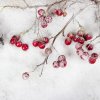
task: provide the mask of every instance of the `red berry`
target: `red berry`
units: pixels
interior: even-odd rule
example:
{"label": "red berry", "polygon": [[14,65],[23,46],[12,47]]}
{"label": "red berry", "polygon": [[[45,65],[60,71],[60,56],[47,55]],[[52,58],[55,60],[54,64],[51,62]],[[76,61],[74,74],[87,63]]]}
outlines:
{"label": "red berry", "polygon": [[42,28],[46,28],[48,25],[46,21],[44,20],[45,21],[41,22],[41,26]]}
{"label": "red berry", "polygon": [[48,43],[49,42],[49,38],[48,37],[44,37],[43,40],[43,42]]}
{"label": "red berry", "polygon": [[25,80],[29,78],[29,74],[30,73],[26,72],[22,74],[22,78]]}
{"label": "red berry", "polygon": [[12,39],[15,39],[17,42],[20,38],[20,36],[18,36],[14,35],[13,37],[12,35]]}
{"label": "red berry", "polygon": [[89,63],[92,64],[94,64],[96,62],[96,58],[92,57],[89,58]]}
{"label": "red berry", "polygon": [[87,34],[85,35],[84,36],[85,40],[88,41],[86,40],[91,40],[92,39],[92,35],[88,34]]}
{"label": "red berry", "polygon": [[54,61],[53,64],[54,69],[55,68],[59,68],[60,66],[59,67],[59,62],[58,61]]}
{"label": "red berry", "polygon": [[57,9],[55,13],[57,14],[55,15],[62,16],[63,15],[63,11],[61,9]]}
{"label": "red berry", "polygon": [[36,41],[32,41],[34,42],[32,43],[34,47],[37,47],[39,44],[39,42],[35,40]]}
{"label": "red berry", "polygon": [[42,9],[39,9],[38,12],[39,15],[44,15],[45,13],[46,12]]}
{"label": "red berry", "polygon": [[72,42],[72,40],[70,38],[66,38],[68,39],[65,39],[65,43],[66,45],[70,45]]}
{"label": "red berry", "polygon": [[86,46],[87,50],[93,50],[93,45],[91,44],[87,44]]}
{"label": "red berry", "polygon": [[78,43],[83,44],[84,44],[84,40],[85,42],[84,38],[80,37],[78,39]]}
{"label": "red berry", "polygon": [[17,47],[21,47],[22,46],[22,42],[21,41],[17,41],[16,44]]}
{"label": "red berry", "polygon": [[16,39],[12,38],[10,41],[10,42],[13,46],[14,43],[15,45],[17,41],[16,40]]}
{"label": "red berry", "polygon": [[38,46],[39,46],[40,49],[44,49],[45,47],[45,46],[41,41]]}
{"label": "red berry", "polygon": [[67,36],[68,37],[71,39],[73,39],[75,35],[72,33],[68,33]]}
{"label": "red berry", "polygon": [[83,44],[77,43],[76,43],[75,47],[77,50],[82,48]]}
{"label": "red berry", "polygon": [[28,48],[28,44],[22,44],[22,50],[26,51],[27,49],[28,51],[29,46]]}
{"label": "red berry", "polygon": [[98,58],[98,54],[97,53],[93,53],[92,52],[91,57],[94,57],[96,60]]}
{"label": "red berry", "polygon": [[76,36],[74,36],[73,39],[74,42],[78,42],[78,37]]}

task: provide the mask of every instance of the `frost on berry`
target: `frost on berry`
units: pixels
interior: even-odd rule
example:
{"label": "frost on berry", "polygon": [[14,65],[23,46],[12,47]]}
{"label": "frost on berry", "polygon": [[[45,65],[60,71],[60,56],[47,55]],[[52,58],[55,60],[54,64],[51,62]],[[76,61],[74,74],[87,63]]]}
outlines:
{"label": "frost on berry", "polygon": [[43,9],[39,9],[38,12],[38,13],[40,16],[45,14],[45,11]]}
{"label": "frost on berry", "polygon": [[58,61],[65,61],[66,59],[67,58],[63,55],[61,55],[58,57]]}
{"label": "frost on berry", "polygon": [[59,67],[59,62],[58,61],[54,61],[53,64],[54,69],[55,68],[59,68],[60,66]]}
{"label": "frost on berry", "polygon": [[45,17],[45,21],[48,23],[51,23],[52,21],[52,17],[49,15]]}
{"label": "frost on berry", "polygon": [[59,62],[59,66],[63,68],[66,67],[67,63],[67,61],[65,60],[63,60]]}
{"label": "frost on berry", "polygon": [[41,26],[42,28],[46,28],[48,25],[46,21],[42,21],[44,22],[41,22]]}
{"label": "frost on berry", "polygon": [[25,80],[29,78],[29,73],[28,72],[24,72],[22,75],[22,78]]}

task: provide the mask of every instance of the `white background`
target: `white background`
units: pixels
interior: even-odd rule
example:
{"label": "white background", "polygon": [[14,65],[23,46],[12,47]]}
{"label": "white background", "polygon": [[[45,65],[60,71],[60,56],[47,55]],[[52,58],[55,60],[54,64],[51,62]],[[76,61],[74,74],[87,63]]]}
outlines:
{"label": "white background", "polygon": [[[100,59],[97,60],[96,64],[92,65],[87,62],[89,61],[84,61],[80,59],[76,53],[75,48],[73,43],[72,46],[68,47],[64,45],[64,40],[65,38],[61,36],[56,40],[55,45],[57,52],[54,50],[48,61],[48,64],[45,66],[44,71],[42,77],[38,77],[41,71],[42,66],[36,71],[33,73],[31,73],[30,78],[27,80],[23,80],[22,77],[22,73],[26,71],[31,71],[35,66],[35,65],[40,63],[44,60],[45,56],[43,55],[44,51],[37,48],[35,48],[31,45],[32,41],[32,40],[36,38],[36,33],[34,33],[34,29],[25,35],[22,39],[22,41],[29,44],[30,48],[29,50],[25,52],[9,44],[10,37],[14,34],[18,34],[23,31],[24,31],[30,27],[35,20],[35,9],[28,9],[24,10],[11,8],[7,8],[2,11],[0,11],[0,33],[6,34],[5,35],[5,44],[4,46],[0,48],[0,100],[100,100]],[[40,29],[40,32],[41,36],[47,36],[50,34],[53,36],[59,32],[71,16],[79,10],[79,7],[84,7],[91,3],[87,0],[80,0],[84,2],[73,5],[71,8],[66,9],[68,14],[65,18],[61,17],[57,17],[53,18],[53,22],[49,24],[48,28],[44,29]],[[81,14],[76,17],[76,19],[81,23],[79,24],[83,25],[87,32],[91,33],[94,37],[98,34],[98,29],[97,24],[95,21],[95,15],[96,7],[92,5],[84,10]],[[57,69],[53,68],[52,63],[60,54],[64,54],[66,56],[68,64],[66,68],[62,69],[62,68]],[[0,4],[1,6],[6,5],[17,5],[24,6],[23,2],[20,0],[16,1],[12,0],[0,0]],[[76,21],[75,20],[71,22],[71,23],[66,29],[65,34],[66,34],[71,31],[75,31],[75,33],[78,29],[78,25]],[[47,0],[38,0],[34,1],[30,0],[26,0],[30,5],[43,4],[49,3],[53,1]],[[95,51],[100,54],[100,44],[98,44],[97,46],[96,44],[94,51]]]}

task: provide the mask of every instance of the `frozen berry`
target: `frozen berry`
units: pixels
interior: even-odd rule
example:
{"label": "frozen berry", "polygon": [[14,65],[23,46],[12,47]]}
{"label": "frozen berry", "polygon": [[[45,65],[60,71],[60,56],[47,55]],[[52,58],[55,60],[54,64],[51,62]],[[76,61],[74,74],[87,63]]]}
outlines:
{"label": "frozen berry", "polygon": [[77,33],[78,36],[83,37],[84,33],[85,34],[84,30],[79,30]]}
{"label": "frozen berry", "polygon": [[45,19],[46,22],[48,23],[52,22],[52,17],[50,16],[46,16]]}
{"label": "frozen berry", "polygon": [[59,66],[63,68],[67,66],[67,62],[65,61],[60,61],[59,64]]}
{"label": "frozen berry", "polygon": [[85,35],[84,36],[85,40],[88,41],[86,40],[91,40],[92,39],[92,35],[88,34],[87,34]]}
{"label": "frozen berry", "polygon": [[41,22],[41,26],[42,28],[46,28],[48,25],[46,21],[42,21],[44,22]]}
{"label": "frozen berry", "polygon": [[84,44],[84,40],[85,41],[83,37],[78,37],[78,43],[83,44]]}
{"label": "frozen berry", "polygon": [[67,58],[63,55],[61,55],[58,57],[58,61],[65,61],[66,59]]}

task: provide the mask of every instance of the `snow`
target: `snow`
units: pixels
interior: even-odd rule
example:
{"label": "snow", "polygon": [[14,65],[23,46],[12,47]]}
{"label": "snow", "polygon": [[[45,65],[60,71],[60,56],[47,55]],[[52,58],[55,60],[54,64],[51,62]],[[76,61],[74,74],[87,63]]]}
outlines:
{"label": "snow", "polygon": [[[44,50],[41,50],[37,48],[32,47],[31,43],[33,39],[37,38],[36,37],[36,33],[34,33],[34,29],[24,36],[23,35],[22,41],[29,44],[30,48],[29,50],[25,52],[18,48],[9,44],[9,40],[13,34],[17,34],[29,28],[35,20],[35,9],[31,9],[22,10],[13,8],[9,9],[7,8],[2,11],[0,11],[0,33],[6,34],[5,35],[5,44],[4,46],[0,48],[0,100],[100,100],[100,57],[98,60],[95,65],[91,65],[86,61],[84,61],[79,58],[75,52],[74,45],[73,43],[73,45],[69,47],[65,47],[64,42],[63,44],[64,37],[60,36],[56,41],[55,43],[55,47],[57,51],[54,50],[48,61],[49,63],[45,66],[42,77],[38,77],[41,71],[42,66],[39,68],[33,73],[31,73],[30,78],[27,80],[23,80],[22,77],[22,73],[27,71],[31,71],[35,66],[37,64],[41,63],[45,57],[43,54]],[[43,36],[51,34],[53,36],[59,32],[65,24],[67,21],[72,15],[72,14],[76,12],[78,8],[78,6],[83,7],[87,4],[90,3],[88,0],[83,0],[84,4],[76,4],[72,7],[68,9],[68,13],[67,17],[63,18],[63,17],[59,18],[55,17],[54,19],[53,17],[53,22],[49,24],[48,28],[44,29],[40,29],[40,34]],[[95,22],[94,15],[96,9],[95,6],[90,6],[84,11],[79,15],[76,18],[85,28],[89,33],[93,34],[94,37],[98,34],[98,30],[97,25]],[[57,69],[53,68],[52,63],[61,54],[65,54],[67,59],[68,64],[66,68],[61,68]],[[76,21],[74,19],[64,32],[66,33],[72,31],[77,31],[78,27],[78,25]],[[41,2],[37,0],[34,0],[34,5],[40,4],[44,4],[49,3],[49,0],[41,0]],[[1,0],[1,6],[5,4],[11,4],[10,0],[5,0],[3,1]],[[100,46],[99,44],[95,46],[95,51],[97,51],[100,55]],[[31,4],[31,0],[27,0],[27,2]],[[17,4],[16,1],[13,0],[14,3]],[[51,0],[51,2],[57,1],[55,0]],[[23,1],[19,0],[17,1],[21,2]]]}

